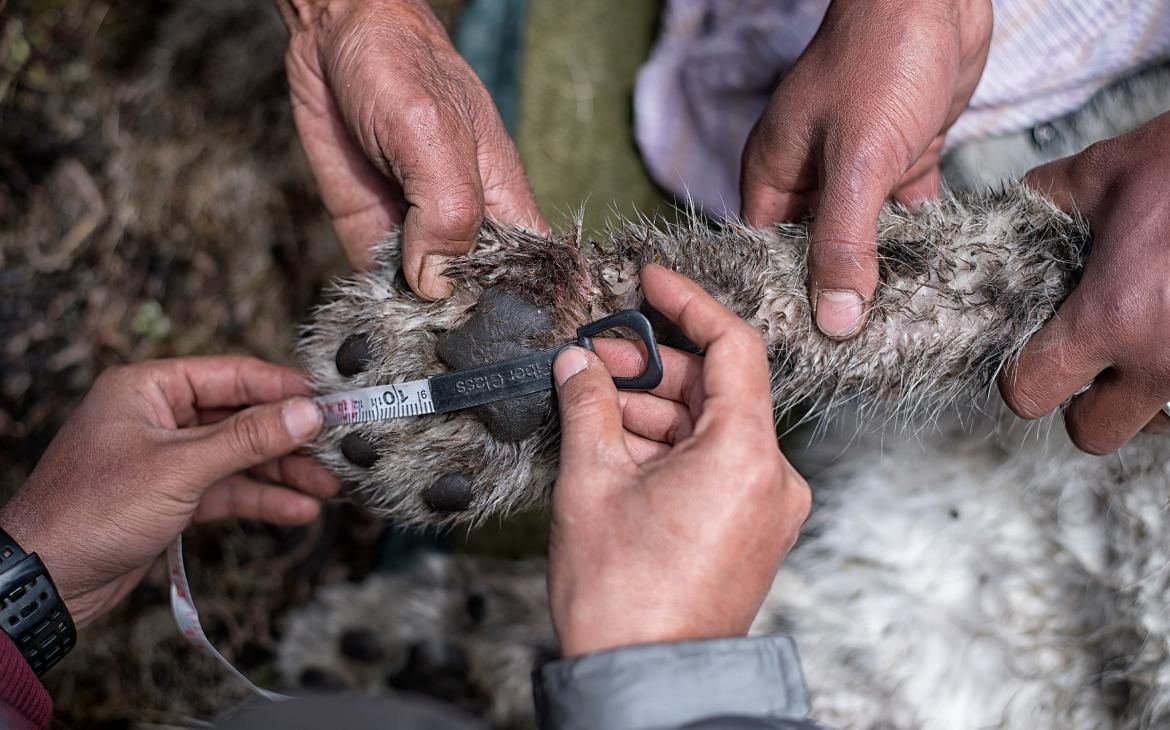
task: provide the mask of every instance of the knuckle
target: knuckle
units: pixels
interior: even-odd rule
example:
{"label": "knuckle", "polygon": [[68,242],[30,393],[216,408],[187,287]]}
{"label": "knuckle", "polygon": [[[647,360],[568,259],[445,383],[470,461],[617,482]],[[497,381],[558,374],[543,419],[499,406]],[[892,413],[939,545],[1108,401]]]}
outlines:
{"label": "knuckle", "polygon": [[1109,169],[1111,160],[1115,157],[1117,143],[1115,139],[1106,139],[1095,142],[1076,155],[1070,160],[1069,169],[1071,179],[1095,179],[1100,176],[1102,172]]}
{"label": "knuckle", "polygon": [[760,331],[743,320],[739,320],[737,328],[739,333],[738,336],[745,354],[756,359],[766,359],[767,353],[767,348],[765,340]]}
{"label": "knuckle", "polygon": [[253,413],[245,413],[234,419],[231,433],[233,446],[240,455],[250,460],[262,460],[267,458],[268,446],[270,440],[268,432],[261,420]]}
{"label": "knuckle", "polygon": [[791,515],[801,524],[807,520],[812,508],[812,494],[808,483],[792,469],[785,469],[780,478],[784,481],[784,486],[789,495],[791,504]]}
{"label": "knuckle", "polygon": [[728,342],[730,346],[729,353],[737,362],[749,364],[767,363],[767,346],[763,337],[759,331],[746,322],[739,320],[735,325]]}
{"label": "knuckle", "polygon": [[813,265],[822,265],[836,262],[842,260],[852,263],[864,257],[874,258],[876,254],[876,246],[875,242],[825,237],[813,240],[810,245],[810,253]]}
{"label": "knuckle", "polygon": [[900,152],[905,143],[896,125],[875,125],[866,121],[852,121],[835,125],[828,125],[824,145],[824,154],[827,166],[833,174],[833,179],[842,186],[842,192],[851,192],[860,196],[872,184],[871,180],[897,177],[899,161],[895,152]]}
{"label": "knuckle", "polygon": [[435,226],[445,238],[459,240],[471,238],[478,233],[482,220],[482,207],[477,190],[473,183],[467,182],[445,187],[435,202],[434,217]]}
{"label": "knuckle", "polygon": [[574,414],[591,414],[602,409],[608,404],[609,396],[603,389],[591,383],[571,391],[566,397],[562,395],[564,399],[564,409],[571,419]]}
{"label": "knuckle", "polygon": [[114,365],[106,368],[100,373],[94,384],[94,389],[104,388],[125,380],[129,371],[132,366],[124,365]]}
{"label": "knuckle", "polygon": [[741,183],[746,189],[772,179],[772,175],[778,154],[782,148],[779,143],[780,134],[771,115],[765,112],[750,131],[741,154]]}
{"label": "knuckle", "polygon": [[775,442],[768,439],[757,446],[748,445],[746,458],[739,460],[737,468],[740,478],[739,482],[748,493],[760,495],[763,500],[773,498],[778,491],[782,492],[784,485],[784,461]]}
{"label": "knuckle", "polygon": [[131,387],[144,381],[157,371],[157,367],[151,360],[137,363],[117,365],[106,368],[99,376],[95,383],[94,388],[101,388],[106,389],[111,388],[118,389]]}
{"label": "knuckle", "polygon": [[427,93],[410,93],[402,95],[398,115],[401,120],[401,128],[408,132],[413,131],[421,136],[429,136],[439,133],[451,125],[448,119],[448,115],[442,104],[434,95]]}
{"label": "knuckle", "polygon": [[1001,394],[1008,408],[1017,416],[1026,420],[1036,420],[1048,414],[1052,410],[1043,406],[1037,395],[1032,390],[1031,386],[1021,384],[1015,379],[1001,381]]}
{"label": "knuckle", "polygon": [[1065,419],[1065,427],[1071,441],[1077,448],[1086,453],[1099,456],[1107,454],[1117,450],[1124,442],[1116,436],[1099,426],[1095,427],[1088,423],[1089,419],[1080,417],[1075,413],[1068,413]]}
{"label": "knuckle", "polygon": [[1074,325],[1077,331],[1102,343],[1122,343],[1134,335],[1143,334],[1146,330],[1142,326],[1166,311],[1159,300],[1160,294],[1156,289],[1143,291],[1144,287],[1125,290],[1097,290],[1092,297],[1094,304],[1090,311],[1079,312]]}
{"label": "knuckle", "polygon": [[818,289],[855,289],[864,298],[871,293],[877,279],[877,259],[876,244],[871,240],[859,240],[820,233],[822,237],[813,241],[809,250],[810,277]]}

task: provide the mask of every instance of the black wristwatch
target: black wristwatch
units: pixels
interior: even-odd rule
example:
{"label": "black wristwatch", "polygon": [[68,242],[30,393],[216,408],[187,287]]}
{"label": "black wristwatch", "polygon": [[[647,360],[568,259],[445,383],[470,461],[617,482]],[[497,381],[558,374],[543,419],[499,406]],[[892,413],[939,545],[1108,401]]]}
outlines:
{"label": "black wristwatch", "polygon": [[42,675],[68,653],[76,643],[76,633],[73,621],[43,563],[35,553],[27,554],[4,530],[0,529],[0,627],[13,641],[36,674]]}

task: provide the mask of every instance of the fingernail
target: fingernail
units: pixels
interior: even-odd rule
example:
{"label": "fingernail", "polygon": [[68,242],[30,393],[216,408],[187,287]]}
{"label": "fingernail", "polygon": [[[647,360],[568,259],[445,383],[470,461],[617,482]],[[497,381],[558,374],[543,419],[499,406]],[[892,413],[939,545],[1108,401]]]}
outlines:
{"label": "fingernail", "polygon": [[823,290],[818,294],[815,312],[816,325],[827,336],[837,338],[848,337],[858,331],[863,323],[863,314],[862,299],[856,292],[849,290]]}
{"label": "fingernail", "polygon": [[422,258],[419,276],[419,290],[424,296],[434,299],[442,299],[449,295],[453,289],[452,282],[446,277],[442,275],[451,257],[438,254],[428,254]]}
{"label": "fingernail", "polygon": [[291,401],[284,407],[283,416],[286,429],[290,435],[299,440],[307,439],[316,433],[322,426],[323,418],[320,410],[311,400],[304,398],[298,398]]}
{"label": "fingernail", "polygon": [[564,385],[568,380],[588,367],[588,360],[583,348],[572,346],[563,350],[556,358],[553,365],[554,378],[558,386]]}

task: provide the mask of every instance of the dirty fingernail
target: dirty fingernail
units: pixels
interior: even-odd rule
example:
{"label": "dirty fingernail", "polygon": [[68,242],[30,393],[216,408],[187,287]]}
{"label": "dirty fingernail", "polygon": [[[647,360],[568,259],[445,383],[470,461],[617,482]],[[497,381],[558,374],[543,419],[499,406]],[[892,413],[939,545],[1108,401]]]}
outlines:
{"label": "dirty fingernail", "polygon": [[451,257],[438,254],[428,254],[422,258],[419,276],[419,291],[425,296],[434,299],[443,299],[451,293],[453,286],[451,282],[443,273]]}
{"label": "dirty fingernail", "polygon": [[321,411],[312,401],[304,398],[297,398],[288,403],[283,409],[283,418],[286,429],[290,435],[299,440],[305,439],[315,434],[322,427],[323,419]]}
{"label": "dirty fingernail", "polygon": [[836,338],[849,337],[858,331],[863,323],[863,310],[861,297],[855,291],[839,290],[823,290],[818,295],[815,312],[815,317],[818,328],[827,336]]}
{"label": "dirty fingernail", "polygon": [[565,349],[557,355],[553,365],[553,372],[556,383],[562,385],[587,367],[588,361],[584,349],[573,346]]}

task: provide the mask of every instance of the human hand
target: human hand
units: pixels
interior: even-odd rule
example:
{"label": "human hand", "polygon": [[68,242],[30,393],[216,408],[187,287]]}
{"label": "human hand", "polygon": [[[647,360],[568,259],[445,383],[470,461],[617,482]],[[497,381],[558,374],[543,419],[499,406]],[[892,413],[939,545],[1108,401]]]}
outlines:
{"label": "human hand", "polygon": [[[1170,342],[1166,337],[1166,323],[1170,321],[1170,211],[1165,202],[1166,171],[1170,168],[1170,114],[1164,114],[1132,132],[1092,146],[1080,153],[1037,168],[1027,174],[1025,182],[1053,197],[1064,209],[1077,211],[1089,221],[1093,243],[1079,284],[1053,317],[1025,346],[1016,361],[1000,376],[999,387],[1006,402],[1017,415],[1031,420],[1048,414],[1072,397],[1064,415],[1069,436],[1082,451],[1103,455],[1121,447],[1140,430],[1170,432],[1170,420],[1158,411],[1170,398]],[[1083,386],[1093,383],[1086,391],[1073,397]]]}
{"label": "human hand", "polygon": [[403,271],[410,288],[427,300],[446,297],[452,285],[441,275],[449,258],[472,249],[484,217],[543,231],[548,229],[536,205],[516,150],[485,87],[453,47],[445,31],[423,0],[276,0],[291,35],[286,62],[295,121],[324,202],[353,268],[366,271],[374,264],[370,247],[391,229],[403,226]]}
{"label": "human hand", "polygon": [[[663,347],[664,381],[650,393],[618,393],[603,362],[583,348],[566,348],[553,363],[561,415],[561,468],[553,493],[549,584],[552,619],[566,657],[624,645],[740,635],[748,630],[783,559],[795,541],[811,504],[808,486],[781,455],[776,438],[765,346],[759,334],[686,278],[656,266],[646,266],[640,279],[648,301],[705,351],[705,358]],[[642,359],[632,343],[597,340],[602,356],[621,370],[621,361]]]}
{"label": "human hand", "polygon": [[319,499],[337,493],[339,481],[309,457],[289,454],[313,438],[323,426],[319,408],[305,396],[312,393],[300,372],[250,358],[229,356],[151,361],[105,370],[61,429],[24,485],[0,511],[0,524],[26,551],[39,553],[78,627],[108,611],[137,584],[151,563],[190,523],[230,518],[256,519],[283,525],[305,524],[319,515]]}
{"label": "human hand", "polygon": [[741,165],[742,213],[748,223],[761,227],[813,213],[809,292],[818,328],[831,339],[849,339],[863,329],[879,276],[875,239],[878,216],[887,197],[909,204],[938,194],[941,183],[938,165],[945,134],[967,105],[981,76],[990,43],[992,15],[991,0],[834,0],[812,42],[776,90],[746,144]]}

